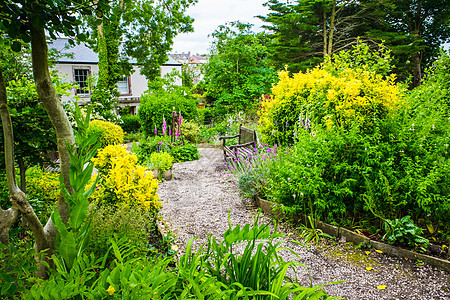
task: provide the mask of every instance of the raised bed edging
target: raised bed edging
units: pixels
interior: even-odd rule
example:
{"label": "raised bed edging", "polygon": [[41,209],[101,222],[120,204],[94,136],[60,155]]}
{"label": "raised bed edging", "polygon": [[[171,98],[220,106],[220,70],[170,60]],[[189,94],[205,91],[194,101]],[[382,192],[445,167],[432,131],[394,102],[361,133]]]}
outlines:
{"label": "raised bed edging", "polygon": [[[362,242],[369,245],[369,244],[375,249],[382,251],[387,254],[396,256],[401,258],[405,258],[416,260],[420,260],[426,263],[440,268],[450,273],[450,261],[415,252],[376,241],[372,240],[365,236],[354,232],[342,227],[334,226],[315,219],[314,220],[316,227],[326,233],[338,238],[345,237],[346,241],[353,242],[354,244],[358,244]],[[287,218],[280,208],[282,205],[275,203],[256,197],[255,202],[261,209],[265,213],[270,215],[279,220]],[[309,227],[307,216],[300,214],[294,217],[295,220]]]}

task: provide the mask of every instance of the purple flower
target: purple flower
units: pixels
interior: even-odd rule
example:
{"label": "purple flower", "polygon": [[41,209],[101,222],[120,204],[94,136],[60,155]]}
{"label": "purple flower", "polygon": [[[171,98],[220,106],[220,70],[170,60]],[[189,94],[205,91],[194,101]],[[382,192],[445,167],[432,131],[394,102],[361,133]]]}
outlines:
{"label": "purple flower", "polygon": [[171,130],[171,128],[169,128],[169,135],[171,136],[172,135]]}
{"label": "purple flower", "polygon": [[157,135],[157,128],[155,124],[155,135]]}
{"label": "purple flower", "polygon": [[179,115],[178,125],[181,126],[182,120],[181,112],[180,110]]}

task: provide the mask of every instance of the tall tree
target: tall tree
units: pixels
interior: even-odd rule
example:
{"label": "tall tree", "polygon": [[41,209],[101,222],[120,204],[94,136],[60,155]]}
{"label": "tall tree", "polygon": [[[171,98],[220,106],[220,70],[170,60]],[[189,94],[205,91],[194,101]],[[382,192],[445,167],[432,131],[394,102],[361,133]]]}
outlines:
{"label": "tall tree", "polygon": [[[9,47],[16,52],[20,51],[21,45],[19,39],[27,43],[31,43],[31,51],[33,75],[38,95],[54,127],[57,137],[57,144],[61,166],[61,174],[65,187],[69,192],[73,192],[69,176],[70,156],[67,146],[75,143],[72,129],[65,111],[59,99],[50,75],[49,66],[46,33],[53,37],[57,34],[64,34],[68,36],[76,36],[77,27],[82,23],[75,15],[91,13],[94,6],[93,1],[85,0],[54,0],[0,0],[0,41],[1,47]],[[6,210],[0,209],[0,242],[8,244],[9,234],[9,229],[20,214],[26,219],[35,239],[35,247],[37,251],[47,250],[44,258],[51,266],[52,262],[50,256],[54,252],[57,229],[50,218],[44,226],[38,219],[25,194],[18,186],[15,179],[14,156],[14,141],[12,124],[8,106],[6,86],[2,68],[0,70],[0,110],[3,127],[5,151],[5,160],[7,176],[7,181],[12,207]],[[64,223],[68,221],[70,215],[68,203],[62,194],[55,205]],[[40,275],[45,277],[46,269],[44,264],[39,264]]]}
{"label": "tall tree", "polygon": [[269,47],[272,62],[279,68],[287,64],[292,72],[296,72],[307,69],[322,61],[324,57],[337,53],[343,50],[348,50],[357,43],[357,37],[363,37],[362,39],[367,42],[365,32],[378,22],[378,15],[366,1],[346,0],[311,0],[285,1],[271,0],[264,4],[272,11],[266,16],[259,17],[268,24],[264,26],[269,29],[272,42]]}
{"label": "tall tree", "polygon": [[419,86],[423,75],[423,71],[431,62],[437,58],[439,50],[442,44],[450,40],[450,1],[446,0],[391,0],[377,3],[377,10],[384,12],[381,17],[383,21],[378,28],[371,31],[370,35],[374,38],[380,40],[384,40],[396,59],[395,63],[397,66],[396,72],[405,77],[413,74],[413,86]]}
{"label": "tall tree", "polygon": [[98,9],[93,16],[85,17],[92,38],[88,39],[90,45],[99,55],[99,68],[98,81],[91,98],[92,102],[99,102],[103,107],[104,111],[111,112],[118,94],[117,83],[121,77],[130,75],[132,67],[129,61],[132,57],[140,67],[142,72],[150,81],[160,75],[160,66],[167,61],[167,54],[173,43],[173,39],[178,33],[192,31],[192,19],[185,14],[186,9],[198,0],[140,0],[136,1],[128,0],[98,0]]}

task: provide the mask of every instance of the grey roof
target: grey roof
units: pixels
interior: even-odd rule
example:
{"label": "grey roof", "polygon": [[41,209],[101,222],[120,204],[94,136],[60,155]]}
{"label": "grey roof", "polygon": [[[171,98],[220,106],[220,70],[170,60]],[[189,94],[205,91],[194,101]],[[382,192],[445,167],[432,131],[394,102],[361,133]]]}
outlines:
{"label": "grey roof", "polygon": [[[50,43],[49,46],[50,49],[54,49],[59,52],[63,54],[72,54],[69,57],[65,56],[60,57],[58,60],[59,63],[75,63],[94,64],[98,64],[98,54],[91,49],[87,47],[85,43],[76,44],[75,46],[71,46],[68,42],[68,38],[58,38]],[[168,56],[168,61],[163,65],[180,66],[182,64],[171,58],[173,57]],[[136,64],[136,60],[134,58],[129,59],[129,63]]]}

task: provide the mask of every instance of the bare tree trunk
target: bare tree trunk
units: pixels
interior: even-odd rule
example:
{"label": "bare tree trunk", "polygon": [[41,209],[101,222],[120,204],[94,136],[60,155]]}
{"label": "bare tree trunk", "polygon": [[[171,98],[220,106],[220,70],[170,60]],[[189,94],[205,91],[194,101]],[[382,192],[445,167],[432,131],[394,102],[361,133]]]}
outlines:
{"label": "bare tree trunk", "polygon": [[25,194],[26,192],[26,166],[23,157],[19,156],[17,160],[19,168],[20,180],[20,188]]}
{"label": "bare tree trunk", "polygon": [[[7,97],[5,81],[0,67],[0,111],[3,130],[5,159],[7,180],[8,187],[10,195],[20,192],[15,182],[14,153],[14,142],[12,124],[7,103]],[[0,209],[0,243],[7,245],[9,244],[9,231],[12,225],[15,223],[19,216],[19,209],[14,205],[12,207],[6,210]]]}
{"label": "bare tree trunk", "polygon": [[[53,84],[51,78],[48,65],[48,51],[44,29],[31,26],[31,33],[32,58],[33,66],[33,73],[38,94],[41,101],[48,114],[57,134],[57,145],[60,159],[61,173],[67,190],[71,193],[74,191],[70,184],[69,170],[70,164],[70,155],[66,144],[75,144],[73,132],[65,111],[57,95]],[[24,215],[27,219],[29,225],[32,230],[36,240],[36,249],[38,252],[42,250],[49,249],[46,253],[46,260],[51,264],[50,257],[54,250],[55,238],[57,233],[57,229],[50,218],[43,229],[43,235],[36,235],[33,226],[37,227],[36,220],[31,220]],[[63,221],[67,222],[70,214],[68,204],[61,193],[56,205],[56,207]],[[45,276],[46,270],[42,264],[39,270],[39,276]]]}
{"label": "bare tree trunk", "polygon": [[330,26],[328,40],[328,46],[327,53],[330,57],[332,55],[333,45],[333,35],[335,26],[336,10],[336,0],[334,0],[332,3],[332,9],[330,17]]}
{"label": "bare tree trunk", "polygon": [[326,57],[328,52],[327,51],[327,32],[326,17],[326,13],[324,10],[323,15],[323,57]]}
{"label": "bare tree trunk", "polygon": [[414,57],[414,81],[413,83],[414,87],[417,87],[421,85],[422,74],[421,69],[421,62],[420,53],[416,53]]}

